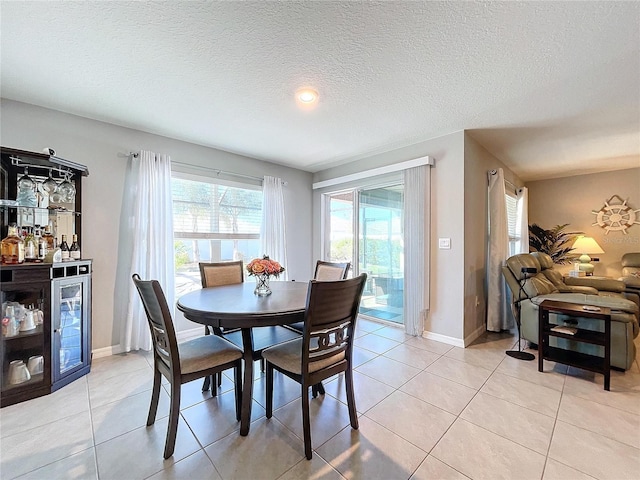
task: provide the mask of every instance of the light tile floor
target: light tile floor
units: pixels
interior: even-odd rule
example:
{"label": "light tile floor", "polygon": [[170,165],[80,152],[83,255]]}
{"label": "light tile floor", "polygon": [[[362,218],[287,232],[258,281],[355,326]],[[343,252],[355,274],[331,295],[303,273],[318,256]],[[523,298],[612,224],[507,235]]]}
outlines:
{"label": "light tile floor", "polygon": [[354,380],[360,430],[350,429],[342,376],[326,383],[326,395],[310,402],[314,459],[304,460],[299,385],[276,374],[273,419],[267,420],[264,414],[264,377],[256,373],[253,415],[250,435],[240,438],[234,412],[232,381],[226,376],[217,398],[201,391],[201,380],[183,386],[180,423],[174,457],[163,461],[169,398],[166,391],[162,393],[156,425],[145,428],[152,378],[149,355],[131,354],[95,359],[90,374],[53,394],[0,410],[0,479],[173,479],[402,479],[607,479],[640,478],[640,369],[637,361],[629,372],[612,372],[611,392],[602,390],[603,376],[545,361],[545,373],[537,373],[537,362],[519,361],[503,354],[516,343],[511,335],[488,334],[466,350],[421,338],[407,337],[400,329],[360,319],[356,343]]}

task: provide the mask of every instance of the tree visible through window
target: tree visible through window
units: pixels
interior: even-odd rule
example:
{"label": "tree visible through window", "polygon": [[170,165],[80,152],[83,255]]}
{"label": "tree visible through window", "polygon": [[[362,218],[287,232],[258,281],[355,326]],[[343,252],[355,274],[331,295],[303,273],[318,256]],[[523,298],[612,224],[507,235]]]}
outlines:
{"label": "tree visible through window", "polygon": [[173,218],[176,276],[176,296],[180,295],[197,288],[201,285],[198,263],[234,260],[248,261],[259,255],[260,243],[259,239],[262,210],[262,193],[259,187],[240,187],[216,182],[212,179],[195,180],[184,175],[174,173],[172,180]]}

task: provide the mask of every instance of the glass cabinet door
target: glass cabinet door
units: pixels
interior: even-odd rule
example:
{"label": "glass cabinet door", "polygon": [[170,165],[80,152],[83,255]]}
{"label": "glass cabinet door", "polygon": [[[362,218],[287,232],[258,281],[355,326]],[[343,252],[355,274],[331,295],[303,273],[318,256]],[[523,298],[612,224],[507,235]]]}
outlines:
{"label": "glass cabinet door", "polygon": [[84,366],[86,362],[87,352],[83,345],[85,334],[88,296],[87,291],[87,277],[75,277],[61,280],[53,280],[54,309],[52,313],[53,323],[53,342],[52,359],[54,363],[54,382]]}
{"label": "glass cabinet door", "polygon": [[2,365],[1,387],[2,391],[2,406],[14,403],[15,399],[21,398],[29,391],[47,388],[50,383],[48,375],[50,371],[48,363],[48,349],[45,344],[46,330],[44,307],[48,301],[47,289],[45,285],[35,283],[27,284],[22,283],[14,285],[11,281],[2,283],[1,299],[2,327],[0,338],[0,354]]}

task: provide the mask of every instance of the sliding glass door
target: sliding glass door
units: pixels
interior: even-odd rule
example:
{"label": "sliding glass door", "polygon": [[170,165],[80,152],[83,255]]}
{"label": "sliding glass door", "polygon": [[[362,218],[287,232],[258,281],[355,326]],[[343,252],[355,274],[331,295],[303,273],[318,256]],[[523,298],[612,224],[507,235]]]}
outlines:
{"label": "sliding glass door", "polygon": [[325,258],[331,261],[352,262],[352,275],[358,275],[363,272],[369,274],[359,313],[376,319],[398,323],[403,323],[403,297],[404,285],[403,262],[403,184],[395,184],[386,186],[350,190],[325,195]]}
{"label": "sliding glass door", "polygon": [[355,229],[354,218],[354,191],[350,191],[340,193],[325,195],[325,207],[328,214],[326,217],[325,246],[324,260],[335,262],[350,262],[352,266],[349,276],[352,276],[354,265],[353,259],[357,258],[354,254],[354,235]]}

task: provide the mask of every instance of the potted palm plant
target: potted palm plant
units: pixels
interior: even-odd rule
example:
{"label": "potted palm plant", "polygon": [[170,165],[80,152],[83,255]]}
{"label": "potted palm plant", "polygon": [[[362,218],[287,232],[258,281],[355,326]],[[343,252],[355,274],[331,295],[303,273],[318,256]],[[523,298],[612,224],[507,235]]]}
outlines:
{"label": "potted palm plant", "polygon": [[570,253],[573,249],[571,246],[578,235],[584,234],[584,232],[566,232],[565,229],[570,224],[557,225],[552,228],[547,230],[534,223],[528,227],[529,231],[529,237],[530,251],[538,251],[548,254],[556,264],[565,264],[570,263],[573,259],[574,255]]}

